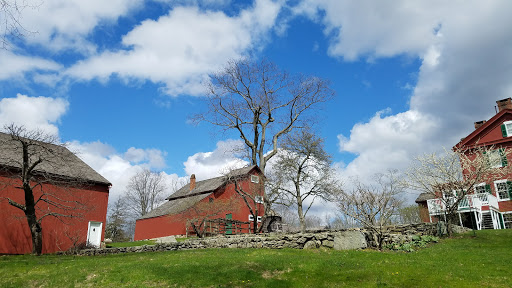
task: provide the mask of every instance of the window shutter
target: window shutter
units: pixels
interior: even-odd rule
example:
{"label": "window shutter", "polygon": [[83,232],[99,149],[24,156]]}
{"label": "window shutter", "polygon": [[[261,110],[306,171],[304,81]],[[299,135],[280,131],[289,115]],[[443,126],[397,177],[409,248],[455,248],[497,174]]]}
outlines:
{"label": "window shutter", "polygon": [[499,155],[500,153],[502,167],[506,167],[508,164],[507,158],[505,152],[501,147],[499,150]]}
{"label": "window shutter", "polygon": [[503,137],[507,137],[507,135],[508,137],[506,128],[505,124],[502,124],[501,127],[502,135]]}
{"label": "window shutter", "polygon": [[507,191],[509,195],[509,198],[512,199],[512,183],[511,181],[507,181],[507,190],[509,191]]}
{"label": "window shutter", "polygon": [[485,184],[485,191],[490,194],[492,195],[492,193],[491,189],[490,184]]}

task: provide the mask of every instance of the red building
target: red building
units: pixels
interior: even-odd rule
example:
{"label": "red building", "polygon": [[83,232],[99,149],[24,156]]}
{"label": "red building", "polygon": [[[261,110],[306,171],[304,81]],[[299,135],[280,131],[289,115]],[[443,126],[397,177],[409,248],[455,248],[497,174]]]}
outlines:
{"label": "red building", "polygon": [[[190,179],[190,183],[186,185],[167,198],[168,201],[136,221],[134,240],[150,239],[174,235],[187,235],[194,231],[190,224],[200,225],[205,218],[211,220],[220,218],[229,219],[227,226],[221,233],[232,234],[240,232],[237,228],[229,223],[235,223],[248,222],[254,224],[254,220],[261,226],[261,218],[264,214],[263,198],[264,192],[264,187],[263,183],[264,177],[259,167],[255,165],[231,171],[228,175],[196,182],[194,173]],[[235,188],[247,194],[246,200],[236,192]],[[254,211],[258,210],[255,218],[250,211],[249,205]],[[247,228],[241,232],[248,233]]]}
{"label": "red building", "polygon": [[[59,251],[65,251],[71,248],[89,243],[90,246],[99,246],[104,236],[104,229],[106,218],[110,183],[66,148],[61,146],[46,143],[38,142],[31,154],[33,159],[37,159],[39,150],[49,151],[56,157],[49,159],[45,159],[39,164],[35,166],[35,176],[30,180],[33,187],[37,219],[41,219],[42,243],[42,253],[51,253]],[[19,143],[13,140],[9,134],[0,133],[0,254],[24,254],[32,252],[32,238],[25,214],[22,210],[8,203],[17,203],[25,207],[25,197],[24,190],[20,189],[21,183],[20,176],[22,155]]]}
{"label": "red building", "polygon": [[[512,174],[509,174],[496,180],[493,175],[488,176],[486,181],[479,184],[475,187],[475,191],[466,196],[459,204],[458,209],[459,218],[462,225],[467,227],[481,229],[499,229],[512,228]],[[509,153],[503,152],[512,150],[512,99],[509,98],[497,101],[498,113],[487,121],[483,121],[475,122],[475,130],[457,144],[455,148],[485,147],[495,149],[487,153],[489,160],[490,165],[499,169],[508,165],[512,165],[512,160]],[[443,213],[443,202],[441,198],[437,198],[430,194],[422,193],[416,200],[420,208],[420,215],[423,222],[435,222]],[[490,154],[496,154],[494,158]]]}

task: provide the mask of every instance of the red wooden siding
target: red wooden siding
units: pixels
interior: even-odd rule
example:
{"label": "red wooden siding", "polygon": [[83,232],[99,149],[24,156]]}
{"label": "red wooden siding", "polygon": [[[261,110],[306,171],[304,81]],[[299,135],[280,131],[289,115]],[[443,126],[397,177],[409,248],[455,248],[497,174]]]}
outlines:
{"label": "red wooden siding", "polygon": [[[72,248],[75,243],[86,243],[87,237],[88,225],[89,221],[103,222],[102,241],[104,238],[104,231],[106,220],[109,187],[106,185],[98,185],[84,186],[80,188],[66,188],[45,184],[43,187],[44,191],[53,191],[66,200],[75,200],[89,207],[85,210],[75,211],[81,213],[81,217],[73,218],[62,218],[66,225],[54,217],[49,216],[44,218],[42,222],[43,232],[43,253],[51,253],[59,251],[65,251]],[[24,214],[21,210],[10,205],[4,197],[8,197],[19,203],[24,203],[24,192],[20,189],[14,188],[12,179],[0,176],[0,220],[0,254],[22,254],[31,253],[32,249],[31,234]],[[44,203],[40,202],[37,206],[44,209]],[[41,192],[34,191],[37,198]]]}

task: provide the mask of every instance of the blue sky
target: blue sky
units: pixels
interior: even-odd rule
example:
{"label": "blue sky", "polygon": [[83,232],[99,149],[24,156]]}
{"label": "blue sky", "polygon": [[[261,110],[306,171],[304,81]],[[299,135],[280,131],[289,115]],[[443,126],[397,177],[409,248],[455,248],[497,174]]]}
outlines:
{"label": "blue sky", "polygon": [[495,101],[512,96],[512,21],[508,15],[512,8],[511,1],[414,1],[270,0],[238,1],[220,0],[172,1],[117,0],[109,1],[45,0],[28,2],[37,6],[23,9],[21,23],[28,32],[25,38],[11,39],[8,49],[0,50],[0,125],[13,122],[58,134],[62,141],[69,142],[78,155],[113,183],[112,196],[122,195],[128,179],[141,167],[162,171],[170,181],[195,173],[199,179],[216,176],[224,166],[237,162],[229,148],[238,144],[236,134],[221,134],[205,123],[195,126],[188,121],[190,116],[205,109],[202,99],[209,74],[218,70],[229,60],[244,57],[256,60],[267,58],[287,71],[319,76],[330,80],[337,96],[321,112],[318,133],[323,137],[342,177],[357,176],[364,179],[390,168],[405,169],[416,155],[452,146],[473,130],[473,122],[490,118],[494,113]]}

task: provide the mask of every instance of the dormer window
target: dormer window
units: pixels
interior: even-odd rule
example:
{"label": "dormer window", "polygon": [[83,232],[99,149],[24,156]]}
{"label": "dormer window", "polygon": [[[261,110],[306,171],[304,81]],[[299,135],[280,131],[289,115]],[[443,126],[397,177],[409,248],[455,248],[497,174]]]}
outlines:
{"label": "dormer window", "polygon": [[512,136],[512,121],[506,121],[501,125],[501,129],[503,137],[507,137]]}

